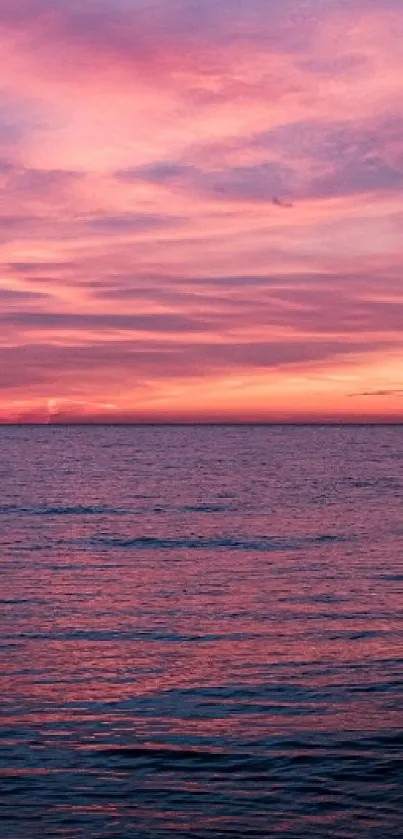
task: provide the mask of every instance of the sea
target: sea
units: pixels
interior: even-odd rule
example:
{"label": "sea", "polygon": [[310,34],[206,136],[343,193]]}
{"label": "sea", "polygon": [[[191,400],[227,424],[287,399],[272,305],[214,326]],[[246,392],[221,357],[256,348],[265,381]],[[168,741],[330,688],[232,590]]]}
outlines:
{"label": "sea", "polygon": [[403,426],[241,426],[4,426],[0,429],[1,711],[1,839],[210,839],[214,837],[296,839],[394,839],[403,834]]}

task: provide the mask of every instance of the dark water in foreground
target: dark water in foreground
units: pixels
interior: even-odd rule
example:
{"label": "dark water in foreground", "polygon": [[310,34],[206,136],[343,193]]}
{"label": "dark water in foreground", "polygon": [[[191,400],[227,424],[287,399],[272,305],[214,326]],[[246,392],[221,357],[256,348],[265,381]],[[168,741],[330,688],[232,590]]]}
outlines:
{"label": "dark water in foreground", "polygon": [[2,800],[0,834],[5,839],[52,837],[137,839],[237,837],[395,839],[403,828],[402,749],[403,427],[63,428],[0,428],[0,485]]}

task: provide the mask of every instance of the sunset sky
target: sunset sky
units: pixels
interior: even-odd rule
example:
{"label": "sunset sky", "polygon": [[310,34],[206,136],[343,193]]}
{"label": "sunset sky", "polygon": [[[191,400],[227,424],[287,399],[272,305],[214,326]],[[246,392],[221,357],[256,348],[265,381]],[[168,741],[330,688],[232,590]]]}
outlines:
{"label": "sunset sky", "polygon": [[127,420],[206,420],[403,419],[403,0],[11,0],[0,0],[0,215],[0,421]]}

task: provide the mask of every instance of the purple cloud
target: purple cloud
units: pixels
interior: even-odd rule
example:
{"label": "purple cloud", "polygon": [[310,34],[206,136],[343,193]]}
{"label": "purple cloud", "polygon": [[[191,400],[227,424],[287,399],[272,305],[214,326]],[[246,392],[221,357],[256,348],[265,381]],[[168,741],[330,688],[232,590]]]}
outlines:
{"label": "purple cloud", "polygon": [[93,231],[111,235],[125,233],[135,233],[155,229],[176,227],[184,223],[184,218],[161,213],[153,213],[127,212],[126,213],[104,214],[82,219],[86,227]]}
{"label": "purple cloud", "polygon": [[[358,340],[347,344],[342,340],[298,340],[280,343],[276,341],[236,343],[220,343],[213,341],[207,343],[155,342],[152,346],[146,341],[139,340],[67,346],[39,344],[27,344],[15,347],[0,347],[0,387],[4,389],[32,386],[54,381],[56,375],[60,386],[67,382],[77,383],[77,370],[81,371],[79,383],[116,381],[116,376],[130,384],[141,383],[145,377],[158,378],[170,378],[205,377],[243,370],[272,370],[320,364],[363,352],[366,345]],[[381,346],[378,342],[373,342],[371,350]]]}
{"label": "purple cloud", "polygon": [[293,172],[291,168],[285,165],[269,162],[257,165],[220,168],[213,170],[203,170],[194,166],[178,163],[158,161],[153,165],[117,171],[116,175],[118,179],[129,182],[144,181],[158,185],[169,186],[196,193],[207,198],[228,201],[237,201],[270,202],[276,194],[287,195],[291,193]]}
{"label": "purple cloud", "polygon": [[386,388],[388,389],[383,389],[363,391],[349,394],[348,395],[350,398],[355,397],[371,397],[375,396],[380,397],[388,397],[393,396],[403,397],[403,388]]}
{"label": "purple cloud", "polygon": [[18,326],[26,329],[84,331],[89,333],[94,330],[107,330],[173,333],[194,333],[206,331],[208,325],[199,320],[176,313],[107,314],[83,313],[72,314],[65,312],[37,312],[17,311],[0,313],[0,323],[12,326]]}
{"label": "purple cloud", "polygon": [[51,296],[44,292],[21,289],[13,289],[0,287],[0,302],[14,304],[27,302],[36,300],[40,301]]}

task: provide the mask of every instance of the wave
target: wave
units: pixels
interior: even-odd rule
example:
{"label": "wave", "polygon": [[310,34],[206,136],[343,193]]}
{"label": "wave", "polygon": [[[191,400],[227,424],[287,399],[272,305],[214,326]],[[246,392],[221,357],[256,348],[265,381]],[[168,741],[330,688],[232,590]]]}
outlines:
{"label": "wave", "polygon": [[43,516],[69,516],[92,515],[122,515],[126,512],[115,508],[111,508],[100,506],[85,505],[61,506],[47,506],[27,507],[15,505],[0,505],[0,515],[7,515],[12,514],[16,515]]}
{"label": "wave", "polygon": [[296,550],[311,546],[344,542],[349,538],[343,534],[319,534],[310,536],[292,537],[288,538],[263,536],[237,538],[233,536],[222,536],[210,537],[190,535],[175,538],[157,537],[151,536],[125,537],[105,535],[92,536],[92,544],[109,548],[131,548],[160,550],[165,549],[199,549],[203,550],[214,549],[224,549],[254,551],[269,551]]}
{"label": "wave", "polygon": [[232,505],[223,505],[211,503],[204,503],[206,504],[186,505],[179,509],[183,512],[200,513],[205,513],[212,514],[216,513],[235,512],[237,508]]}
{"label": "wave", "polygon": [[319,767],[326,765],[328,780],[364,780],[376,782],[378,778],[386,778],[391,782],[399,778],[401,770],[400,750],[402,739],[400,733],[390,732],[384,735],[368,736],[346,740],[331,734],[327,743],[281,737],[270,749],[237,751],[230,750],[141,743],[133,746],[107,745],[100,747],[84,746],[83,750],[99,759],[116,762],[120,765],[135,768],[142,764],[146,764],[155,771],[171,771],[182,767],[187,771],[209,771],[248,776],[268,776],[275,772],[288,773],[292,767],[304,766]]}

